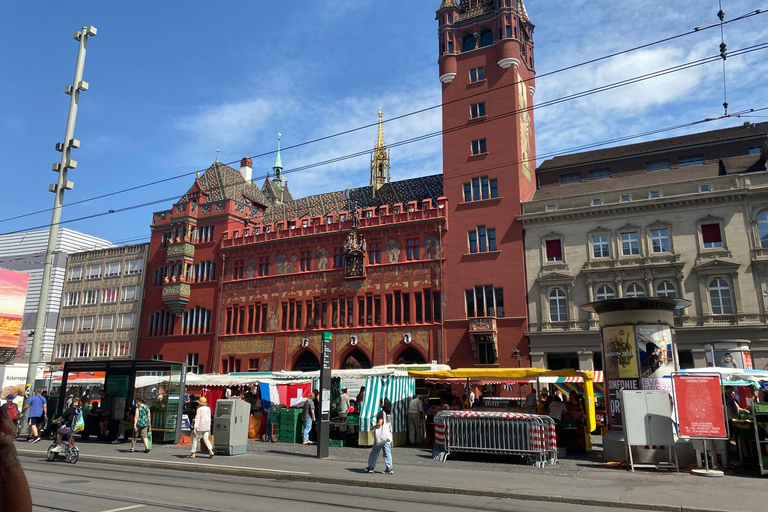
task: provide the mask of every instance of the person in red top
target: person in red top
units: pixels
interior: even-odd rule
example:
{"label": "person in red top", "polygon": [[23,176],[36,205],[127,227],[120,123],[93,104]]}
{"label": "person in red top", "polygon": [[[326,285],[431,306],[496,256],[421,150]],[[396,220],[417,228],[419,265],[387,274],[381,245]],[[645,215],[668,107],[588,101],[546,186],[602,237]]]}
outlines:
{"label": "person in red top", "polygon": [[19,420],[20,412],[17,406],[14,401],[15,397],[12,393],[6,396],[6,403],[2,407],[7,413],[9,417],[13,422],[13,423],[18,429],[18,424]]}

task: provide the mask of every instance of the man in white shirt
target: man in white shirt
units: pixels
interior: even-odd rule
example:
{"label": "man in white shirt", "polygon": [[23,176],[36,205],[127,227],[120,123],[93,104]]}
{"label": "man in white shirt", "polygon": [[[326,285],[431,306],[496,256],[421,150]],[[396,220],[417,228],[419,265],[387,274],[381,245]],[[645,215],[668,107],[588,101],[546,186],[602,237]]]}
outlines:
{"label": "man in white shirt", "polygon": [[409,443],[412,445],[423,444],[423,422],[424,416],[423,403],[416,394],[411,399],[408,406],[408,421]]}

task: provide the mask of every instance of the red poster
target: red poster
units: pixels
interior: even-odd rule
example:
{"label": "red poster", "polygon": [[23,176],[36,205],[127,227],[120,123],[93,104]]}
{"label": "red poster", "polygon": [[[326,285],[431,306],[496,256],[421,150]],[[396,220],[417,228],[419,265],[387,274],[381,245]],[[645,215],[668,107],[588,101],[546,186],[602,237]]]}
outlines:
{"label": "red poster", "polygon": [[718,438],[728,438],[725,414],[722,395],[720,375],[714,374],[680,375],[673,375],[674,398],[681,437],[709,439]]}

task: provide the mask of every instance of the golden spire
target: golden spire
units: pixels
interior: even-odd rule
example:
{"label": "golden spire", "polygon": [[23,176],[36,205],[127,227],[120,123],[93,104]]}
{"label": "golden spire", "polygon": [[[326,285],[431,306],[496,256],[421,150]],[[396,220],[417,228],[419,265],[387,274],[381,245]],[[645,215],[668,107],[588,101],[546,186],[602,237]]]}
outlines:
{"label": "golden spire", "polygon": [[389,151],[386,147],[383,136],[383,128],[382,111],[380,107],[378,115],[379,116],[378,127],[378,136],[376,144],[371,155],[370,180],[370,185],[372,188],[374,198],[377,190],[381,188],[384,184],[390,182],[390,158]]}

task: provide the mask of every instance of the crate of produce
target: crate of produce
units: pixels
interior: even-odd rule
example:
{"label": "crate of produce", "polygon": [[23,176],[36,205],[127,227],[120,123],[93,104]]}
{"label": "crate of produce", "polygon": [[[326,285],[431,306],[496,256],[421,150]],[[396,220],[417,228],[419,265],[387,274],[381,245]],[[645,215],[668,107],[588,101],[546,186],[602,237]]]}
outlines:
{"label": "crate of produce", "polygon": [[344,447],[346,443],[346,441],[342,439],[329,439],[329,446],[334,447]]}
{"label": "crate of produce", "polygon": [[755,413],[768,413],[768,402],[759,402],[754,404],[754,407]]}
{"label": "crate of produce", "polygon": [[355,425],[359,425],[359,416],[354,415],[349,415],[348,417],[347,415],[346,423],[348,424]]}

